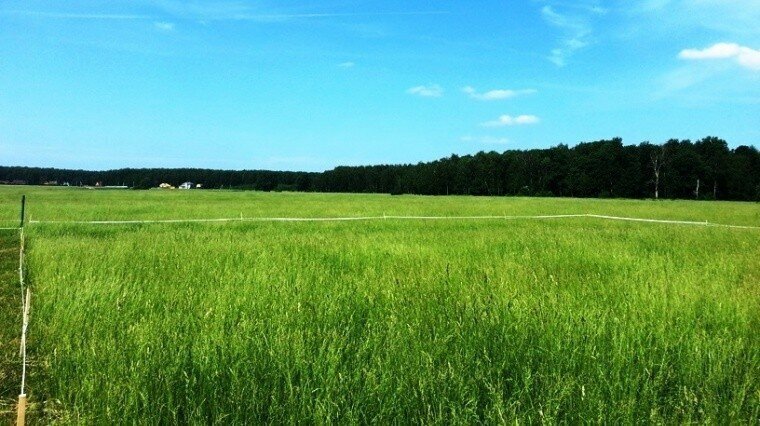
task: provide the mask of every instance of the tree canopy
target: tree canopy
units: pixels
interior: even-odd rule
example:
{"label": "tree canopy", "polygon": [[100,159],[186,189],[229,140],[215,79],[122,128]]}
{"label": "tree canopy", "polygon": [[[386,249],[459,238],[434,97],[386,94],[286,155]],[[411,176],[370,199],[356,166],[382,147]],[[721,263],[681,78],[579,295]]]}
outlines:
{"label": "tree canopy", "polygon": [[342,166],[322,172],[303,172],[256,170],[168,169],[126,169],[94,171],[22,167],[0,167],[0,183],[95,185],[123,185],[136,188],[151,188],[165,182],[176,186],[185,181],[200,183],[206,188],[227,188],[269,191],[305,191],[442,195],[508,195],[586,197],[645,198],[662,198],[741,200],[760,200],[760,154],[754,146],[740,146],[730,150],[727,142],[716,137],[707,137],[697,141],[672,139],[660,145],[645,142],[635,145],[624,145],[620,138],[581,143],[572,147],[563,145],[542,149],[479,152],[473,155],[454,155],[433,161],[414,164],[362,166]]}

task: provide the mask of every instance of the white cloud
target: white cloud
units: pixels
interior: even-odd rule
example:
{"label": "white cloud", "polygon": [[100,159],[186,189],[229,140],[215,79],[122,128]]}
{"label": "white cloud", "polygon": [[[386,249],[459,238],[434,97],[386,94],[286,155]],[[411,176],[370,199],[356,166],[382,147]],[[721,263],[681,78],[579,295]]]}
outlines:
{"label": "white cloud", "polygon": [[442,87],[436,84],[425,86],[424,85],[413,87],[405,91],[409,94],[415,95],[423,97],[442,97],[444,91]]}
{"label": "white cloud", "polygon": [[351,68],[355,66],[356,65],[354,62],[350,61],[346,61],[339,64],[338,63],[338,67],[345,68]]}
{"label": "white cloud", "polygon": [[702,83],[714,77],[718,71],[710,67],[706,67],[684,66],[668,72],[659,79],[660,88],[659,92],[654,93],[654,97],[658,99],[672,94]]}
{"label": "white cloud", "polygon": [[691,60],[733,59],[741,66],[756,71],[760,71],[760,51],[745,46],[741,46],[735,43],[717,43],[702,50],[696,49],[686,49],[681,51],[678,56],[680,59]]}
{"label": "white cloud", "polygon": [[515,117],[508,115],[501,115],[498,119],[482,123],[481,126],[486,127],[499,127],[521,125],[537,124],[540,120],[537,116],[533,115],[520,115]]}
{"label": "white cloud", "polygon": [[[566,60],[577,51],[585,47],[590,43],[589,38],[592,31],[590,25],[586,16],[578,15],[571,15],[558,13],[551,5],[545,5],[541,10],[541,14],[544,20],[551,25],[560,29],[565,33],[564,37],[560,40],[560,45],[550,51],[550,55],[546,58],[556,65],[561,67],[566,65]],[[607,11],[600,8],[587,8],[586,15],[590,14],[595,15],[603,15]]]}
{"label": "white cloud", "polygon": [[154,22],[154,26],[157,30],[162,31],[169,32],[174,31],[175,27],[175,23],[165,22]]}
{"label": "white cloud", "polygon": [[645,31],[649,33],[667,34],[675,39],[674,34],[691,32],[696,28],[702,28],[727,34],[733,37],[740,36],[749,40],[755,39],[760,33],[760,28],[757,24],[760,20],[760,2],[755,0],[626,0],[624,9],[632,18],[638,31]]}
{"label": "white cloud", "polygon": [[462,89],[463,92],[467,94],[473,99],[484,101],[500,100],[512,98],[517,96],[531,94],[537,92],[533,89],[522,89],[518,90],[502,89],[496,89],[481,93],[477,92],[472,86],[467,86]]}
{"label": "white cloud", "polygon": [[577,30],[583,30],[586,26],[579,22],[557,12],[549,5],[545,5],[541,10],[542,17],[548,22],[553,25],[559,27]]}
{"label": "white cloud", "polygon": [[650,11],[658,12],[660,11],[671,3],[671,0],[641,0],[639,5],[637,7],[638,9],[649,12]]}
{"label": "white cloud", "polygon": [[687,49],[683,50],[679,53],[679,57],[683,59],[704,59],[727,58],[739,55],[740,50],[740,46],[732,43],[718,43],[702,50],[692,49]]}
{"label": "white cloud", "polygon": [[486,145],[506,145],[512,143],[509,139],[502,137],[496,137],[487,135],[483,136],[474,136],[468,135],[460,137],[460,141],[468,143],[476,143]]}

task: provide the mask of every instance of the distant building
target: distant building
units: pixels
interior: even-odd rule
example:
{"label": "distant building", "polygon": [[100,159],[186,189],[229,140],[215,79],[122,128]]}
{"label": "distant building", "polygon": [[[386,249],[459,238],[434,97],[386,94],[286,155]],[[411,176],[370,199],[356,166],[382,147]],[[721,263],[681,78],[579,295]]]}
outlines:
{"label": "distant building", "polygon": [[189,189],[193,188],[193,183],[191,182],[185,182],[178,186],[179,189]]}
{"label": "distant building", "polygon": [[159,188],[166,189],[174,189],[174,186],[168,183],[161,183],[159,186]]}

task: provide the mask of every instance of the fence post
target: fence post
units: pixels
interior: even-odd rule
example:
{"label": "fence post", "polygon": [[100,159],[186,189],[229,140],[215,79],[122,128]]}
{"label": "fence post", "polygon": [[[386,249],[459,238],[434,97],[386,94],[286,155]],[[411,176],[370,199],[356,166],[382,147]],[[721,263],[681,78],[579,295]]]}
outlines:
{"label": "fence post", "polygon": [[24,225],[25,215],[25,195],[22,195],[21,202],[20,222],[20,226],[22,229]]}
{"label": "fence post", "polygon": [[17,423],[16,421],[17,426],[25,426],[25,418],[26,406],[27,398],[25,394],[19,395],[18,404],[17,419]]}
{"label": "fence post", "polygon": [[18,400],[16,426],[25,426],[27,402],[27,396],[25,392],[26,366],[26,332],[28,325],[28,319],[30,303],[30,293],[28,287],[26,290],[26,295],[24,295],[24,236],[23,231],[25,216],[25,195],[22,195],[21,201],[20,226],[19,277],[22,293],[22,323],[21,343],[22,369],[21,390]]}
{"label": "fence post", "polygon": [[29,321],[30,299],[30,292],[27,287],[25,295],[23,313],[23,322],[20,347],[22,351],[22,366],[21,389],[18,400],[17,415],[17,426],[24,426],[25,424],[27,403],[27,396],[25,392],[27,355],[26,350],[26,337]]}

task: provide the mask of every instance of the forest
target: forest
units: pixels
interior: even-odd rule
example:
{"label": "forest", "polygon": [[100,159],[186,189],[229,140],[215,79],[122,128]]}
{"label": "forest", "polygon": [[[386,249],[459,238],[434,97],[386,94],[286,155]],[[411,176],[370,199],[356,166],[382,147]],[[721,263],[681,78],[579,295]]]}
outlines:
{"label": "forest", "polygon": [[130,168],[102,171],[71,170],[47,168],[0,166],[0,184],[95,186],[126,186],[136,189],[149,189],[166,182],[176,186],[187,181],[202,184],[202,188],[213,189],[219,188],[248,190],[445,195],[511,195],[534,196],[633,198],[702,199],[760,201],[760,152],[753,146],[742,145],[730,150],[726,141],[716,137],[706,137],[697,141],[672,139],[662,144],[643,142],[637,145],[625,145],[621,138],[580,143],[572,147],[562,144],[546,149],[515,150],[482,152],[471,155],[455,155],[430,162],[397,165],[341,166],[322,172],[307,172],[256,170],[221,170],[190,168],[159,169],[140,169]]}

